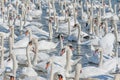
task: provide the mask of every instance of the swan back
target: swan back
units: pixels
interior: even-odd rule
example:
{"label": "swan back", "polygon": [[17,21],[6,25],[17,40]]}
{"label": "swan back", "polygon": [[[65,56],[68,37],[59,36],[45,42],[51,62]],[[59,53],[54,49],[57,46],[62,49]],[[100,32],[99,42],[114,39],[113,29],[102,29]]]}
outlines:
{"label": "swan back", "polygon": [[110,33],[106,34],[100,41],[100,46],[103,50],[103,53],[107,54],[111,54],[113,49],[113,45],[115,40],[115,38],[114,34]]}

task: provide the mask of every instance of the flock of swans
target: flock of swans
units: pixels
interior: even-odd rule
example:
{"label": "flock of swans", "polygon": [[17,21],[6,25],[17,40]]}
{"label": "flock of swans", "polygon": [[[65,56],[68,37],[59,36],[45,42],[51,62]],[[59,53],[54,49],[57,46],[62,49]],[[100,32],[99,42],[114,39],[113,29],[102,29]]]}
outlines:
{"label": "flock of swans", "polygon": [[[0,3],[0,80],[120,80],[120,74],[119,76],[120,68],[119,48],[120,36],[119,30],[120,10],[120,3],[114,3],[114,6],[111,0],[57,0],[1,0]],[[81,49],[83,45],[87,47],[84,47],[89,49],[89,54],[84,51],[83,53]]]}

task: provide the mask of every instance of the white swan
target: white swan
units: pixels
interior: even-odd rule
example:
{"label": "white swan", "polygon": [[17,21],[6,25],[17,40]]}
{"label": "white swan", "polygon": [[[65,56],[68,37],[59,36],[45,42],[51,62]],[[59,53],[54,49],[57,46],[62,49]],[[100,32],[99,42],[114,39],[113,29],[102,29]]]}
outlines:
{"label": "white swan", "polygon": [[[115,68],[116,68],[117,61],[116,60],[118,59],[114,58],[112,59],[111,59],[107,61],[104,63],[103,64],[101,67],[92,67],[94,66],[83,67],[80,72],[80,76],[79,74],[80,78],[88,78],[97,76],[102,75],[104,75],[108,73],[114,69]],[[74,71],[73,73],[69,74],[69,77],[74,77],[75,73]],[[111,65],[109,67],[105,65]]]}
{"label": "white swan", "polygon": [[[23,36],[21,36],[18,39],[20,39],[20,40],[17,41],[13,46],[13,48],[20,48],[20,47],[25,48],[30,40],[35,37],[35,38],[39,38],[36,35],[32,35],[32,33],[30,29],[26,30],[25,35],[23,34]],[[26,35],[26,36],[25,35]],[[22,39],[21,39],[22,38]]]}
{"label": "white swan", "polygon": [[[47,64],[46,63],[47,74],[47,78],[51,80],[53,80],[53,77],[56,72],[60,73],[61,74],[65,74],[65,69],[58,65],[57,66],[51,58]],[[65,78],[65,76],[63,75],[64,80]]]}
{"label": "white swan", "polygon": [[73,41],[77,41],[79,45],[81,42],[81,40],[80,40],[83,36],[83,38],[90,35],[88,35],[88,34],[82,31],[81,30],[81,26],[79,24],[75,24],[74,27],[75,28],[76,28],[78,29],[71,33],[71,34],[68,38],[68,40]]}
{"label": "white swan", "polygon": [[22,70],[21,76],[25,76],[30,77],[39,75],[37,73],[33,68],[29,67],[24,67]]}
{"label": "white swan", "polygon": [[[48,39],[49,37],[49,33],[43,30],[38,28],[38,27],[34,25],[34,24],[38,25],[35,23],[31,23],[29,26],[28,24],[26,28],[31,29],[32,33],[37,36],[41,38]],[[32,24],[33,24],[33,25],[32,26]]]}
{"label": "white swan", "polygon": [[32,65],[29,52],[30,52],[32,46],[32,42],[30,41],[27,46],[26,51],[27,60],[28,64],[28,67],[24,67],[22,70],[22,75],[27,76],[37,76],[37,74],[33,68],[32,69]]}
{"label": "white swan", "polygon": [[113,46],[115,39],[115,37],[113,33],[109,33],[105,35],[100,41],[100,47],[102,48],[103,52],[103,54],[110,54],[111,55],[112,54]]}
{"label": "white swan", "polygon": [[[74,19],[72,18],[70,18],[67,23],[60,24],[58,27],[58,33],[64,33],[65,34],[69,32],[69,31],[68,31],[70,27],[70,32],[73,30],[74,23]],[[78,23],[77,19],[76,22],[77,23]]]}

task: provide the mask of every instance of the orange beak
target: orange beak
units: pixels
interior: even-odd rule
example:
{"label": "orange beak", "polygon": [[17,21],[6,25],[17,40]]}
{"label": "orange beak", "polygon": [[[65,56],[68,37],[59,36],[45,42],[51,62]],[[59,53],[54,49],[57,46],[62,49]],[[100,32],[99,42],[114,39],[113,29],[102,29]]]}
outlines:
{"label": "orange beak", "polygon": [[65,53],[65,49],[62,49],[60,53],[60,57],[61,56]]}
{"label": "orange beak", "polygon": [[25,33],[25,37],[26,36],[29,34],[27,30]]}
{"label": "orange beak", "polygon": [[61,77],[59,77],[59,80],[63,80],[63,78]]}
{"label": "orange beak", "polygon": [[10,80],[14,80],[16,79],[12,76],[10,76]]}
{"label": "orange beak", "polygon": [[49,69],[48,68],[50,64],[51,63],[47,62],[46,65],[45,69]]}
{"label": "orange beak", "polygon": [[62,75],[58,75],[58,79],[61,80],[63,80],[63,76]]}

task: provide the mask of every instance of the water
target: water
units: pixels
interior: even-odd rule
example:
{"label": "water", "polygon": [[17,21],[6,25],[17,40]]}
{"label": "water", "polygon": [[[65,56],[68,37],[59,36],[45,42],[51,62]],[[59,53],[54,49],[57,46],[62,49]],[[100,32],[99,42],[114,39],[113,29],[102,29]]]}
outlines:
{"label": "water", "polygon": [[[91,47],[89,46],[85,46],[79,45],[78,46],[76,42],[69,42],[67,39],[68,36],[67,35],[63,36],[65,37],[64,40],[64,45],[69,44],[67,43],[71,43],[73,45],[74,49],[73,53],[73,57],[72,58],[74,59],[81,58],[83,59],[79,62],[80,64],[81,62],[83,67],[88,66],[97,66],[94,64],[89,64],[87,63],[87,59],[85,58],[85,54],[91,55]],[[35,19],[34,22],[39,22],[43,24],[42,28],[43,30],[48,31],[48,21],[44,18],[47,16],[46,12],[46,8],[45,6],[42,10],[43,12],[41,16],[42,17],[38,16],[38,19]],[[59,55],[60,49],[60,48],[58,45],[57,48],[54,50],[46,51],[42,51],[40,52],[44,52],[52,56],[53,55]],[[21,70],[23,66],[26,66],[24,65],[20,65],[18,71],[17,70],[18,74],[18,78],[20,73],[21,73],[20,70]],[[37,71],[39,75],[46,77],[47,76],[43,76],[46,74],[40,71]],[[52,41],[55,42],[59,42],[59,39],[55,38],[54,37]],[[57,9],[57,12],[59,12],[59,7],[61,6],[58,6],[57,2],[55,5]],[[113,4],[118,2],[118,0],[117,0],[112,0],[112,5],[115,5]],[[109,2],[106,0],[105,0],[105,2]],[[55,35],[56,35],[55,31],[54,34]],[[80,20],[79,18],[78,21]]]}

